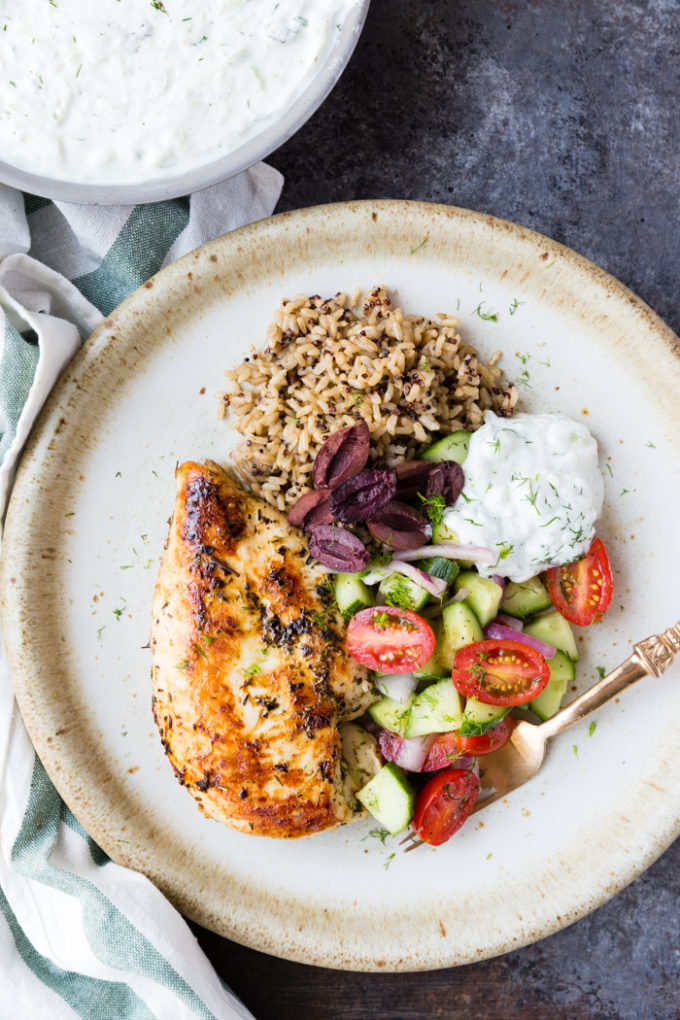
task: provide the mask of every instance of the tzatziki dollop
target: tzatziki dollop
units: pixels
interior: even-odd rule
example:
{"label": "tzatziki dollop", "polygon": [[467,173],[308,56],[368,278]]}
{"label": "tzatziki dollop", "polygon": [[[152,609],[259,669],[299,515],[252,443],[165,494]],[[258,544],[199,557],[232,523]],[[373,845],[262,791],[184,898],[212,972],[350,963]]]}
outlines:
{"label": "tzatziki dollop", "polygon": [[202,166],[238,148],[270,125],[294,103],[335,46],[354,0],[178,0],[0,0],[0,158],[13,166],[59,180],[104,184],[138,183]]}
{"label": "tzatziki dollop", "polygon": [[527,580],[550,566],[570,563],[585,555],[595,534],[594,526],[603,504],[604,486],[598,463],[597,444],[586,425],[561,414],[518,414],[509,419],[486,412],[484,426],[471,435],[468,454],[463,465],[465,484],[455,506],[444,512],[442,522],[460,543],[488,547],[498,555],[492,566],[477,566],[483,576],[498,574],[519,582]]}

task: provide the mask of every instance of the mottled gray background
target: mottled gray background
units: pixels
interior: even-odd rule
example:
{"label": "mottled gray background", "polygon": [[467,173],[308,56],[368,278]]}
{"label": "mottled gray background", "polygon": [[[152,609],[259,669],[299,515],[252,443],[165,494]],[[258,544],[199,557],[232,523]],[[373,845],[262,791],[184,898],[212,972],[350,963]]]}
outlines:
{"label": "mottled gray background", "polygon": [[[344,77],[307,125],[268,160],[287,177],[279,211],[354,198],[405,198],[454,204],[500,216],[542,232],[597,262],[641,296],[676,332],[680,332],[680,0],[506,0],[373,0],[364,32]],[[546,940],[494,960],[445,971],[406,975],[343,974],[280,961],[235,945],[193,926],[219,972],[260,1020],[407,1020],[499,1018],[575,1020],[676,1020],[680,1017],[680,841],[641,877],[597,912]],[[653,751],[653,734],[643,734],[640,747]]]}

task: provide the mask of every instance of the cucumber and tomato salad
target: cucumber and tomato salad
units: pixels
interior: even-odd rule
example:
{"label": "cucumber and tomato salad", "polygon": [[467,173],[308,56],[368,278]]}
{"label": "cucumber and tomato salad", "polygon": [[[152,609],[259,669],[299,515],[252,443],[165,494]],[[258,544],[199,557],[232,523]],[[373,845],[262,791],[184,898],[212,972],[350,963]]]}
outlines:
{"label": "cucumber and tomato salad", "polygon": [[[392,835],[411,824],[419,837],[434,846],[447,841],[473,811],[480,790],[473,759],[499,749],[510,737],[514,723],[509,713],[514,706],[527,705],[543,720],[556,713],[573,674],[578,654],[570,622],[583,626],[599,621],[608,607],[612,596],[611,572],[603,543],[595,537],[587,555],[576,563],[548,569],[545,586],[540,578],[501,586],[469,569],[461,573],[455,561],[446,580],[462,598],[443,607],[441,616],[432,622],[415,612],[432,600],[411,580],[393,576],[382,582],[376,596],[358,575],[336,575],[336,601],[349,619],[347,649],[358,662],[392,679],[406,673],[413,678],[413,691],[396,697],[385,696],[369,708],[369,715],[390,738],[380,743],[392,758],[356,796]],[[404,769],[398,765],[401,743],[427,737],[427,752],[417,764],[406,754]],[[397,584],[403,598],[407,580],[411,608],[373,603],[389,596]],[[406,767],[416,772],[436,774],[417,791]],[[501,613],[503,638],[485,637],[484,629],[493,630]]]}

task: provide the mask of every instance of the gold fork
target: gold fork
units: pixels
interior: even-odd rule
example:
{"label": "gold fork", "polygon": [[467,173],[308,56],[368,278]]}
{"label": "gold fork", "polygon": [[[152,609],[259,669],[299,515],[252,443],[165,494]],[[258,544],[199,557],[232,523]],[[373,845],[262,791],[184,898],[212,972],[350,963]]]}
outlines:
{"label": "gold fork", "polygon": [[[660,677],[674,660],[680,649],[680,622],[661,634],[649,637],[634,645],[632,654],[626,660],[578,698],[544,722],[537,724],[521,721],[517,723],[508,742],[499,751],[480,757],[480,799],[473,811],[479,811],[508,794],[534,777],[543,763],[548,739],[584,718],[588,714],[606,703],[645,676]],[[399,845],[411,842],[405,853],[424,843],[411,831]]]}

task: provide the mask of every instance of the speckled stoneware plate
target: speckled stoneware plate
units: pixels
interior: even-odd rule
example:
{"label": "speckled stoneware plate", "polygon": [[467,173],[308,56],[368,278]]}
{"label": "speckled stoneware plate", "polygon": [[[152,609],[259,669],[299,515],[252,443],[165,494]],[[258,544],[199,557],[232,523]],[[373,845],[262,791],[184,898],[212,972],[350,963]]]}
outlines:
{"label": "speckled stoneware plate", "polygon": [[175,462],[188,458],[227,459],[234,438],[228,425],[216,419],[214,394],[222,387],[222,370],[243,356],[249,343],[262,345],[270,315],[281,297],[388,284],[406,309],[430,314],[458,311],[462,333],[487,355],[502,347],[507,374],[521,382],[522,404],[531,411],[558,410],[586,419],[600,443],[607,507],[599,529],[611,552],[617,594],[604,624],[580,636],[579,690],[629,655],[633,642],[678,622],[680,545],[675,539],[680,498],[680,358],[677,340],[643,303],[607,274],[561,246],[520,227],[459,209],[401,202],[368,202],[315,208],[266,220],[217,240],[167,268],[131,296],[91,338],[58,385],[25,453],[7,517],[2,585],[6,640],[19,703],[36,747],[68,805],[111,857],[147,874],[185,914],[219,933],[273,955],[338,968],[388,971],[444,967],[499,954],[554,932],[603,903],[652,863],[680,831],[680,666],[657,680],[645,680],[598,713],[593,734],[587,721],[554,739],[540,777],[474,818],[447,846],[402,855],[394,837],[380,843],[370,821],[301,841],[285,842],[243,836],[205,819],[171,773],[151,717],[148,638],[153,587],[173,501]]}

